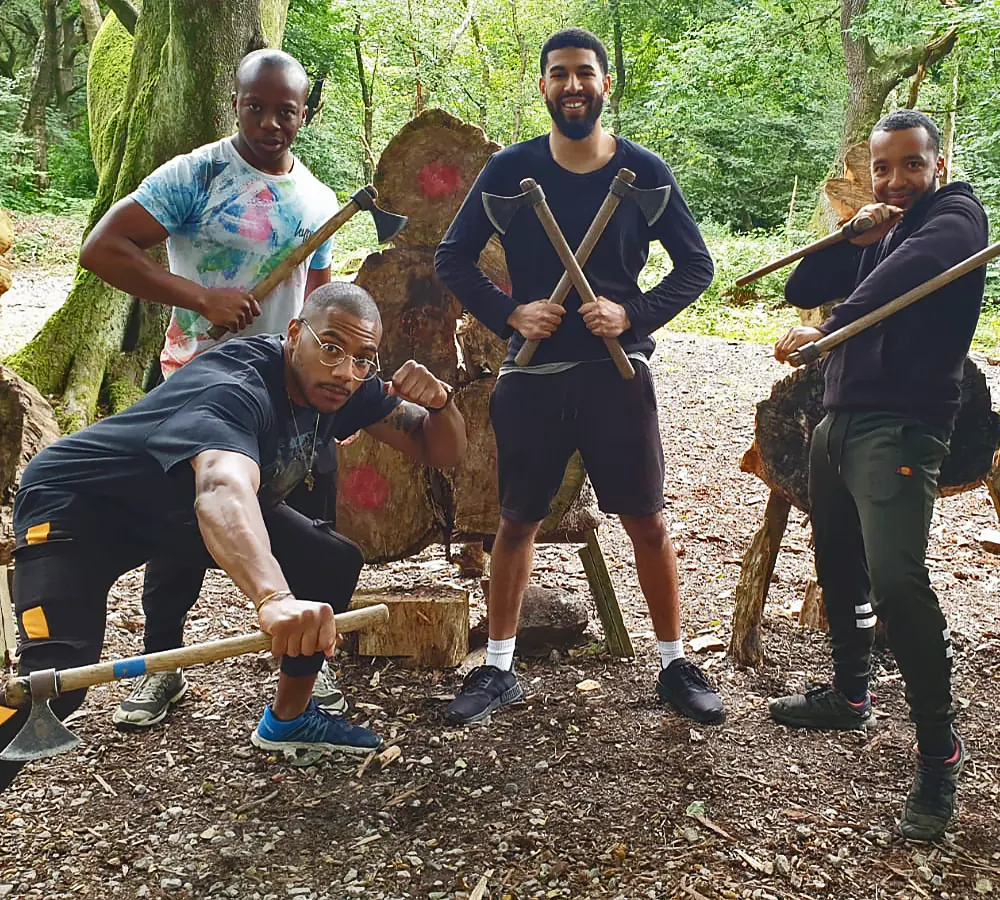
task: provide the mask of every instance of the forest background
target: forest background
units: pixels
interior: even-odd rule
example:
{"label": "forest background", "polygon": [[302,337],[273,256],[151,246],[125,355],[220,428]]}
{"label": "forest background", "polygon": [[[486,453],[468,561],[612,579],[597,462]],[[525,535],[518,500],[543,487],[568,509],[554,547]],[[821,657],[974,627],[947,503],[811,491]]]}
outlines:
{"label": "forest background", "polygon": [[[482,128],[488,137],[504,145],[547,131],[548,117],[537,90],[539,45],[550,32],[570,24],[584,25],[604,38],[610,53],[614,89],[605,113],[605,126],[660,153],[672,167],[716,259],[717,279],[707,295],[671,327],[766,343],[796,319],[781,303],[782,273],[767,277],[750,291],[734,291],[734,277],[825,231],[820,193],[825,178],[841,174],[845,148],[864,137],[879,114],[902,106],[921,108],[940,124],[953,177],[970,181],[988,208],[995,240],[1000,228],[1000,0],[697,0],[608,0],[550,3],[533,0],[290,0],[283,47],[302,61],[315,81],[312,116],[294,150],[343,199],[370,178],[380,151],[406,122],[425,108],[440,107]],[[15,264],[59,265],[75,262],[78,242],[98,185],[88,131],[86,87],[88,52],[102,18],[115,10],[121,19],[131,14],[125,0],[0,0],[0,204],[15,213]],[[336,272],[351,273],[376,242],[359,216],[337,236]],[[977,347],[990,351],[1000,345],[1000,273],[991,270]],[[654,283],[670,261],[654,252],[644,278]]]}

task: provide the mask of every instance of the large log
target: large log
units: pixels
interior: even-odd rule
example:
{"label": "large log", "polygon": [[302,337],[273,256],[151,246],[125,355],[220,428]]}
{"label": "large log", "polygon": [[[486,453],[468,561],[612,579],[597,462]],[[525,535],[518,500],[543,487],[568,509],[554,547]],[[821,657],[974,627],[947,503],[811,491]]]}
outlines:
{"label": "large log", "polygon": [[855,145],[848,150],[845,160],[845,170],[843,178],[828,179],[824,185],[824,192],[841,224],[851,219],[861,207],[873,202],[874,198],[870,167],[870,153],[868,143],[864,142]]}
{"label": "large log", "polygon": [[48,403],[34,387],[16,375],[11,369],[0,365],[0,566],[10,565],[14,545],[12,522],[13,500],[25,466],[34,454],[60,437],[60,430],[54,414]]}
{"label": "large log", "polygon": [[491,155],[499,149],[499,145],[490,141],[478,127],[465,123],[440,109],[431,109],[414,118],[392,139],[383,152],[377,166],[374,181],[384,208],[410,217],[407,227],[396,239],[396,245],[434,248],[439,243],[478,174]]}
{"label": "large log", "polygon": [[[796,371],[774,385],[770,397],[757,404],[754,444],[743,457],[741,468],[758,476],[773,490],[778,492],[799,509],[808,512],[808,455],[812,432],[825,414],[822,406],[823,380],[820,362]],[[994,454],[1000,442],[1000,416],[993,412],[989,388],[984,375],[972,361],[966,359],[962,383],[962,403],[951,441],[951,451],[944,461],[939,480],[939,494],[944,496],[972,489],[983,482],[990,474]]]}
{"label": "large log", "polygon": [[[460,465],[445,473],[452,505],[451,520],[454,539],[467,540],[493,537],[499,525],[496,471],[496,442],[489,419],[489,398],[495,383],[495,378],[485,378],[462,387],[456,394],[456,402],[466,421],[469,444],[466,456]],[[562,485],[539,532],[539,540],[564,540],[583,541],[587,532],[598,525],[593,496],[580,456],[576,454],[568,463]],[[508,377],[537,377],[517,375]]]}

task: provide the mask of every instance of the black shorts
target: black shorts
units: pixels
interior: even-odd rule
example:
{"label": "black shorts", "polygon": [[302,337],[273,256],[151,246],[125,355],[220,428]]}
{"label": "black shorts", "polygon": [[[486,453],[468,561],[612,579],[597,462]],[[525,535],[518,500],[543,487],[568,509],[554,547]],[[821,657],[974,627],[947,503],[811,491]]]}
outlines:
{"label": "black shorts", "polygon": [[496,438],[499,499],[502,517],[517,522],[543,521],[560,486],[570,457],[579,449],[602,512],[631,516],[649,516],[663,510],[664,462],[658,422],[656,397],[648,365],[635,364],[636,377],[626,382],[609,361],[583,363],[558,374],[509,373],[499,378],[490,402],[491,421]]}

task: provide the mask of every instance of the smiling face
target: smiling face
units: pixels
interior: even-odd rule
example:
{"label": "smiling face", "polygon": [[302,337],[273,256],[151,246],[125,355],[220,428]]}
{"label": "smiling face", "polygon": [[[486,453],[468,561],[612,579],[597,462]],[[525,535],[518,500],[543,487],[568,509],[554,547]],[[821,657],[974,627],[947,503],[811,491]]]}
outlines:
{"label": "smiling face", "polygon": [[923,198],[936,190],[944,169],[944,159],[939,157],[931,137],[922,126],[885,131],[877,130],[872,135],[870,141],[872,182],[875,198],[880,202],[893,205],[906,210],[910,209]]}
{"label": "smiling face", "polygon": [[[363,366],[358,366],[361,360],[376,360],[378,345],[382,336],[381,322],[367,321],[342,309],[334,307],[310,311],[307,319],[294,319],[288,327],[287,359],[293,381],[289,386],[290,397],[300,405],[307,405],[326,415],[342,408],[362,383],[355,376]],[[331,355],[329,345],[335,345],[347,354],[339,364],[332,366],[327,364]]]}
{"label": "smiling face", "polygon": [[261,64],[238,84],[231,101],[238,121],[237,150],[250,165],[268,174],[283,174],[290,170],[292,163],[290,147],[305,118],[309,84],[302,74],[289,66]]}
{"label": "smiling face", "polygon": [[540,78],[539,87],[556,129],[565,136],[573,140],[581,140],[589,136],[600,118],[604,102],[610,91],[611,80],[609,75],[603,72],[595,50],[568,47],[553,50],[548,53],[544,75]]}

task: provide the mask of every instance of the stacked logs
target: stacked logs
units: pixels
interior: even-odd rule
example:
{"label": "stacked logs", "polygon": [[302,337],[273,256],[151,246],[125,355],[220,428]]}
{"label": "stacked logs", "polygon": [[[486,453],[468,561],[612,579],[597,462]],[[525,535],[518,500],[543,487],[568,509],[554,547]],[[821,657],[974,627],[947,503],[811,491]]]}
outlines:
{"label": "stacked logs", "polygon": [[7,292],[11,285],[12,277],[10,264],[3,257],[13,244],[13,229],[9,218],[6,212],[0,207],[0,296]]}
{"label": "stacked logs", "polygon": [[[496,450],[488,413],[489,398],[506,349],[504,342],[462,310],[460,302],[438,281],[434,269],[434,252],[482,167],[499,146],[487,140],[482,131],[440,110],[428,110],[408,123],[387,146],[378,163],[374,181],[383,208],[410,217],[406,228],[397,237],[392,248],[368,256],[354,280],[373,295],[382,313],[384,333],[379,352],[382,371],[390,374],[410,357],[428,366],[435,376],[456,387],[455,401],[466,419],[470,444],[463,464],[444,472],[421,467],[363,433],[339,447],[338,529],[360,544],[369,563],[408,557],[434,541],[490,539],[496,532],[499,521],[496,480]],[[581,461],[574,459],[542,530],[543,539],[580,540],[597,522]],[[494,237],[485,248],[478,263],[488,277],[503,290],[511,290],[501,245]]]}

